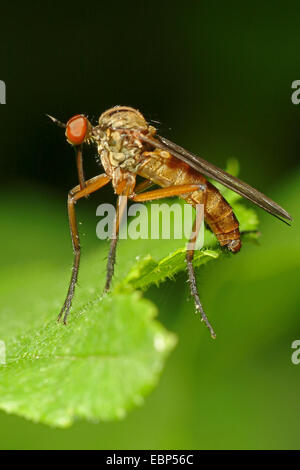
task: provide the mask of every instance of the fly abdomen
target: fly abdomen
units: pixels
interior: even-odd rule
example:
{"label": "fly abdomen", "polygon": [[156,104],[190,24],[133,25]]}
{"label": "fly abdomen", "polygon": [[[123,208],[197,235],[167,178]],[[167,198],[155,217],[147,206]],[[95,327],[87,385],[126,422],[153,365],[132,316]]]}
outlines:
{"label": "fly abdomen", "polygon": [[190,194],[181,196],[185,200],[194,207],[198,204],[204,204],[204,217],[206,222],[216,236],[221,246],[226,246],[231,252],[238,252],[241,247],[239,224],[230,205],[223,197],[217,188],[207,181],[203,175],[187,165],[173,157],[167,152],[157,149],[153,152],[145,152],[144,155],[148,157],[140,167],[139,174],[144,177],[163,187],[174,185],[193,184],[197,184],[201,185],[201,189]]}
{"label": "fly abdomen", "polygon": [[205,207],[205,220],[218,239],[221,246],[225,246],[234,253],[239,251],[241,247],[241,244],[239,228],[239,223],[231,207],[218,190],[211,184],[207,182],[207,191]]}
{"label": "fly abdomen", "polygon": [[[184,197],[184,199],[195,207],[198,204],[204,204],[204,217],[205,221],[217,238],[221,246],[225,247],[230,251],[234,253],[238,252],[241,248],[241,244],[239,228],[239,223],[233,212],[231,207],[221,194],[217,188],[210,183],[206,181],[204,186],[205,190],[196,191],[190,196]],[[194,173],[193,176],[192,181],[203,184],[203,176],[199,175],[198,179]],[[188,171],[192,174],[194,171]]]}

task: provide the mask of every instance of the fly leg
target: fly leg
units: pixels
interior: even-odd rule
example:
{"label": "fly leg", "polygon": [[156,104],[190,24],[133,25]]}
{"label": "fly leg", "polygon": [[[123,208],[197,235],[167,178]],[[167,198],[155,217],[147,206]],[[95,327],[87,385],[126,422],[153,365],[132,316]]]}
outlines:
{"label": "fly leg", "polygon": [[200,189],[202,185],[194,183],[195,184],[176,185],[154,190],[139,194],[134,194],[130,196],[130,200],[137,202],[144,202],[164,198],[176,196],[180,196],[182,195],[191,193]]}
{"label": "fly leg", "polygon": [[135,184],[135,177],[132,177],[120,183],[120,185],[116,191],[119,195],[117,203],[117,207],[115,219],[114,224],[113,234],[111,242],[110,247],[107,264],[107,270],[106,281],[104,289],[104,293],[109,292],[111,283],[113,276],[116,257],[116,250],[122,218],[127,207],[127,202],[128,198],[133,192]]}
{"label": "fly leg", "polygon": [[[215,339],[216,335],[210,323],[209,322],[201,304],[197,288],[195,273],[192,262],[194,254],[197,238],[201,225],[203,217],[203,210],[196,214],[196,217],[189,243],[186,257],[189,280],[191,289],[191,293],[195,301],[196,310],[200,312],[202,319],[210,331],[212,337]],[[202,184],[188,184],[184,185],[172,186],[147,192],[142,194],[131,196],[132,201],[142,202],[173,196],[187,194],[198,190],[203,191],[206,199],[206,186]],[[205,205],[205,200],[202,204]]]}
{"label": "fly leg", "polygon": [[193,264],[193,260],[195,251],[196,244],[198,236],[204,216],[204,209],[207,205],[207,185],[202,185],[201,189],[202,191],[201,206],[196,206],[196,218],[194,222],[192,231],[189,242],[187,247],[186,260],[187,264],[188,278],[190,286],[191,294],[193,296],[195,304],[196,312],[200,312],[202,321],[204,321],[210,332],[212,338],[216,339],[216,335],[203,309],[200,299],[198,291],[195,272]]}
{"label": "fly leg", "polygon": [[[189,193],[199,189],[199,185],[195,184],[174,186],[146,192],[138,195],[132,192],[132,187],[127,188],[124,193],[132,200],[138,202],[144,202],[146,201]],[[116,254],[116,249],[121,219],[127,204],[127,197],[121,196],[118,199],[116,215],[114,226],[114,235],[111,242],[110,249],[108,257],[106,282],[104,292],[108,292],[110,288],[112,278],[114,273],[114,269]],[[147,182],[144,182],[137,186],[137,192],[151,185]]]}
{"label": "fly leg", "polygon": [[200,300],[198,291],[197,286],[195,272],[194,267],[192,262],[194,257],[195,246],[197,239],[198,234],[203,220],[203,209],[197,214],[193,227],[192,234],[189,241],[186,257],[188,275],[191,293],[194,299],[195,304],[196,312],[200,312],[202,319],[210,331],[211,337],[215,339],[216,335],[204,311]]}
{"label": "fly leg", "polygon": [[114,269],[116,257],[116,249],[118,240],[121,221],[123,215],[127,205],[127,196],[120,196],[118,197],[116,214],[114,224],[113,235],[110,246],[107,265],[107,270],[106,281],[104,289],[104,293],[109,292],[112,279],[114,273]]}
{"label": "fly leg", "polygon": [[80,185],[77,186],[70,191],[68,195],[68,209],[69,223],[72,241],[74,256],[71,278],[66,298],[62,308],[58,317],[58,322],[63,317],[63,322],[66,324],[67,317],[71,306],[77,280],[80,260],[80,245],[79,236],[76,218],[75,205],[78,200],[94,192],[99,189],[110,181],[110,178],[105,174],[101,174],[85,182],[85,186],[82,190]]}
{"label": "fly leg", "polygon": [[150,188],[150,187],[154,185],[154,184],[151,180],[147,180],[147,179],[143,181],[135,187],[135,194],[138,194],[145,191],[145,190]]}

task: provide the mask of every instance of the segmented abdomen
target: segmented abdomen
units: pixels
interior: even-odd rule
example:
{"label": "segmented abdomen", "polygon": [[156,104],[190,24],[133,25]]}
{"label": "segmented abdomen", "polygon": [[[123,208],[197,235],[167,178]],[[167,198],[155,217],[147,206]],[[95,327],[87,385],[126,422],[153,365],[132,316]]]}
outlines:
{"label": "segmented abdomen", "polygon": [[157,149],[153,152],[145,152],[143,156],[147,157],[137,173],[162,187],[166,187],[176,185],[193,184],[195,183],[203,186],[203,190],[196,191],[187,196],[181,197],[194,206],[197,204],[204,204],[204,215],[205,221],[216,236],[221,246],[226,246],[231,252],[238,252],[241,247],[239,224],[235,216],[231,207],[221,194],[217,188],[207,181],[205,177],[189,166],[173,157],[168,152]]}
{"label": "segmented abdomen", "polygon": [[[216,236],[221,246],[226,246],[231,252],[237,252],[241,249],[241,244],[239,228],[239,224],[231,207],[221,194],[218,189],[208,182],[206,182],[207,191],[206,191],[204,205],[204,215],[206,223],[207,223]],[[194,193],[191,198],[193,205],[201,203],[199,196],[199,190],[196,194]]]}

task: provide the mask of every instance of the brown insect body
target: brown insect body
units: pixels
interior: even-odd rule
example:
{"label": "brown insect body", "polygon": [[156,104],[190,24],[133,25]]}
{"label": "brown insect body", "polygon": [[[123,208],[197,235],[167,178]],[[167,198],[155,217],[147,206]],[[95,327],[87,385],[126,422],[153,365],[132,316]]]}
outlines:
{"label": "brown insect body", "polygon": [[[68,211],[74,254],[72,274],[67,295],[59,316],[65,323],[71,307],[78,275],[81,253],[75,207],[77,201],[100,189],[111,181],[115,192],[119,196],[115,221],[115,236],[111,241],[107,265],[107,274],[104,292],[108,291],[113,277],[120,219],[126,206],[126,196],[137,202],[142,202],[174,196],[179,196],[195,207],[198,203],[204,205],[204,219],[218,239],[220,245],[235,253],[241,249],[239,225],[231,207],[214,185],[207,181],[206,176],[221,183],[283,221],[293,219],[288,212],[262,193],[237,178],[230,175],[214,165],[195,155],[163,137],[156,134],[156,129],[148,124],[140,112],[130,107],[117,106],[103,113],[99,119],[99,124],[93,127],[84,115],[73,116],[66,125],[49,116],[56,124],[66,129],[67,140],[75,149],[79,184],[68,193]],[[188,278],[190,283],[191,293],[194,298],[196,311],[200,313],[213,338],[215,338],[215,333],[206,316],[199,298],[194,268],[192,263],[199,224],[194,224],[198,228],[192,232],[186,255]],[[85,182],[82,160],[82,143],[96,144],[100,161],[106,172]],[[136,175],[144,177],[146,181],[136,187]],[[154,183],[162,188],[151,191],[144,191]]]}
{"label": "brown insect body", "polygon": [[173,185],[198,184],[204,189],[195,191],[188,195],[179,196],[195,207],[198,204],[204,204],[204,215],[205,221],[209,226],[216,236],[221,246],[226,246],[230,251],[235,252],[239,251],[241,246],[239,228],[239,224],[235,216],[231,207],[221,194],[217,188],[207,181],[205,177],[198,172],[187,165],[179,161],[168,152],[157,149],[153,152],[146,152],[148,158],[141,166],[138,172],[140,175],[152,181],[159,186],[166,187]]}
{"label": "brown insect body", "polygon": [[241,246],[239,225],[231,207],[223,197],[217,188],[207,181],[205,177],[185,163],[178,160],[168,152],[157,148],[152,151],[147,151],[149,145],[141,140],[137,134],[124,133],[124,129],[137,131],[149,136],[155,136],[156,129],[148,125],[143,116],[136,109],[125,107],[117,107],[107,111],[100,116],[99,125],[93,130],[93,138],[98,142],[98,152],[103,166],[107,175],[111,178],[116,193],[120,194],[120,189],[123,180],[128,178],[129,173],[133,177],[137,174],[162,187],[196,184],[201,185],[202,189],[187,195],[180,196],[192,205],[203,204],[205,220],[218,239],[221,246],[226,246],[230,251],[235,252],[239,251]]}

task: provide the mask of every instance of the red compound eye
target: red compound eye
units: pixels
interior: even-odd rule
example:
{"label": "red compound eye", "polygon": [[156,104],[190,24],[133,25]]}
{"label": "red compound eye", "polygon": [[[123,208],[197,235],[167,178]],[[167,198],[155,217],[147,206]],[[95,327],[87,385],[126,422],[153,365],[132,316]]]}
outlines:
{"label": "red compound eye", "polygon": [[87,120],[88,119],[81,115],[75,115],[75,116],[71,118],[68,122],[66,126],[66,136],[69,142],[73,145],[78,145],[82,144],[85,139],[87,132],[88,127]]}

